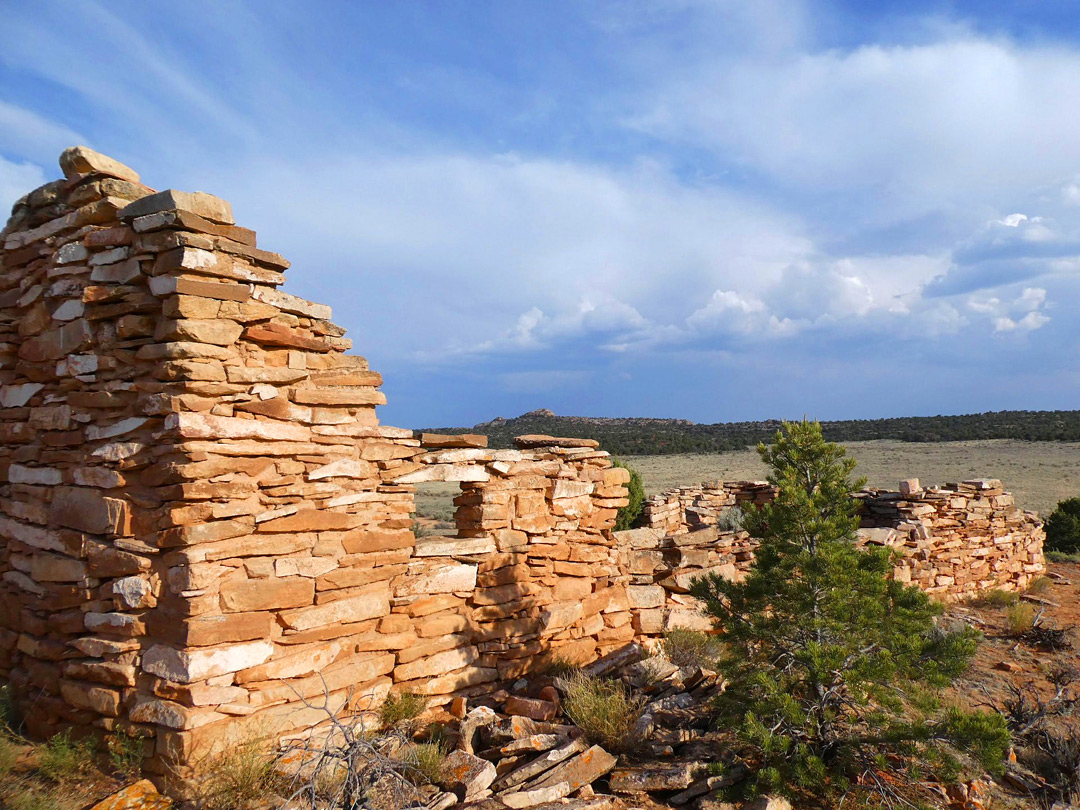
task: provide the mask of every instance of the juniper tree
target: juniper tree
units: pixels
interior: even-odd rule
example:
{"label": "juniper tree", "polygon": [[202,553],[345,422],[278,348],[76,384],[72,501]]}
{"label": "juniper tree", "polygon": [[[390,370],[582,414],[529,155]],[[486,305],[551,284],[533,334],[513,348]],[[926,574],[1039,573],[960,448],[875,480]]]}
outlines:
{"label": "juniper tree", "polygon": [[967,626],[945,631],[935,624],[941,608],[921,590],[892,579],[894,552],[884,547],[856,548],[857,503],[850,495],[865,482],[850,480],[855,464],[842,447],[825,441],[818,422],[784,423],[771,446],[758,446],[778,493],[771,503],[746,512],[745,527],[760,543],[747,578],[737,583],[712,575],[696,582],[692,590],[712,615],[727,652],[721,666],[730,683],[717,703],[721,726],[737,731],[753,776],[747,784],[752,792],[808,793],[830,802],[855,790],[864,800],[891,802],[904,794],[918,793],[919,769],[948,772],[957,766],[953,746],[960,745],[990,770],[1000,768],[1008,736],[1001,716],[941,708],[938,693],[964,671],[976,648],[977,633]]}

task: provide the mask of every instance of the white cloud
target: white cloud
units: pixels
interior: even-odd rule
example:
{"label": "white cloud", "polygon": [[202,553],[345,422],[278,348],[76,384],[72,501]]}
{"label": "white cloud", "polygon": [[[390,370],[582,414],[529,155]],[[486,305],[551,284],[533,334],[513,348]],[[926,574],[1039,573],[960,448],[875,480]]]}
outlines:
{"label": "white cloud", "polygon": [[987,39],[948,28],[913,46],[868,44],[850,49],[818,50],[805,40],[779,56],[733,64],[722,54],[698,63],[673,57],[653,87],[651,101],[641,106],[632,125],[660,137],[682,139],[714,150],[726,160],[766,173],[782,185],[837,192],[874,201],[859,217],[912,216],[963,201],[981,205],[1074,176],[1080,147],[1080,121],[1062,100],[1080,97],[1080,51],[1064,47],[1016,44],[1003,39]]}

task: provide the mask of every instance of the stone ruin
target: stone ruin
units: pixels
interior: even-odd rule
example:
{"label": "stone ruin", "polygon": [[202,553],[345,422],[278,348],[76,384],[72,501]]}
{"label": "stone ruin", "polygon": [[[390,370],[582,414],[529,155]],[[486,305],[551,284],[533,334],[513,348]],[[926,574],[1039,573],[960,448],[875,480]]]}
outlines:
{"label": "stone ruin", "polygon": [[[1043,523],[1034,512],[1019,510],[998,479],[981,479],[923,489],[917,479],[908,479],[894,492],[870,489],[855,493],[861,518],[858,543],[892,546],[900,555],[892,576],[899,581],[914,584],[943,601],[956,601],[989,589],[1021,590],[1045,571]],[[690,582],[708,572],[731,578],[743,575],[751,565],[756,542],[732,520],[737,506],[768,504],[776,492],[766,481],[716,482],[677,488],[646,500],[642,517],[643,528],[620,533],[620,544],[626,547],[628,572],[654,582],[659,609],[637,618],[648,631],[668,630],[673,622],[708,628],[693,599],[687,595]]]}
{"label": "stone ruin", "polygon": [[[252,733],[299,734],[327,718],[313,701],[338,711],[372,707],[391,690],[424,693],[437,705],[525,673],[547,655],[587,663],[673,626],[702,624],[685,586],[706,569],[737,576],[753,556],[748,537],[715,526],[720,511],[762,489],[720,485],[650,500],[646,530],[612,532],[629,476],[590,440],[521,436],[514,450],[488,450],[485,437],[420,434],[378,424],[381,380],[330,319],[330,309],[280,291],[288,261],[256,246],[255,233],[235,224],[228,202],[207,194],[148,189],[132,169],[82,146],[61,154],[63,177],[19,199],[0,239],[0,668],[33,734],[44,737],[68,727],[132,734],[144,740],[144,768],[151,774],[181,773],[213,750]],[[910,560],[910,580],[949,594],[994,585],[1019,587],[1043,567],[1037,520],[1014,509],[999,486],[983,485],[867,499],[867,515]],[[416,483],[458,481],[457,537],[419,536],[412,529]]]}

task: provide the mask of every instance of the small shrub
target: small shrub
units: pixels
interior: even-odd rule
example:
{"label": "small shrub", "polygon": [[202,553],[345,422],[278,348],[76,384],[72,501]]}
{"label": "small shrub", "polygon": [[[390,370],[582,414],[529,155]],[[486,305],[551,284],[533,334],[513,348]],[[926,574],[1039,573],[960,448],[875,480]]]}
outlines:
{"label": "small shrub", "polygon": [[1046,549],[1053,551],[1074,554],[1080,552],[1080,497],[1074,497],[1059,502],[1054,512],[1050,515],[1045,524],[1046,540]]}
{"label": "small shrub", "polygon": [[379,717],[382,724],[385,728],[391,728],[413,723],[425,710],[427,706],[427,699],[422,696],[406,692],[398,694],[390,694],[379,709]]}
{"label": "small shrub", "polygon": [[1037,576],[1031,580],[1026,589],[1026,592],[1032,594],[1040,594],[1045,593],[1052,587],[1052,581],[1049,577],[1043,576]]}
{"label": "small shrub", "polygon": [[115,770],[120,774],[126,776],[138,776],[141,772],[144,745],[142,738],[122,733],[117,733],[109,737],[106,744],[110,762]]}
{"label": "small shrub", "polygon": [[1036,615],[1035,609],[1031,604],[1019,601],[1006,608],[1006,627],[1009,635],[1018,638],[1031,630],[1035,623]]}
{"label": "small shrub", "polygon": [[73,782],[84,776],[92,768],[95,749],[95,742],[91,737],[80,740],[72,740],[69,731],[65,731],[52,737],[41,750],[38,763],[39,773],[56,782]]}
{"label": "small shrub", "polygon": [[704,632],[685,629],[674,629],[667,632],[662,643],[662,648],[666,657],[679,668],[688,667],[715,668],[722,651],[722,645],[716,638]]}
{"label": "small shrub", "polygon": [[216,810],[245,810],[279,788],[284,781],[275,770],[272,746],[263,736],[251,735],[201,762],[198,769],[205,775],[195,789],[196,804]]}
{"label": "small shrub", "polygon": [[633,729],[642,712],[643,704],[642,700],[633,696],[625,685],[616,681],[603,679],[578,672],[568,680],[563,708],[568,717],[578,726],[591,741],[615,753],[630,751],[642,741],[633,738]]}
{"label": "small shrub", "polygon": [[992,589],[981,593],[971,598],[967,603],[977,607],[991,607],[1004,608],[1016,604],[1019,600],[1018,594],[1000,589]]}
{"label": "small shrub", "polygon": [[615,459],[612,466],[627,469],[630,474],[630,479],[626,486],[628,493],[628,505],[618,510],[615,527],[616,531],[626,530],[634,527],[644,507],[645,495],[643,483],[639,472],[619,459]]}
{"label": "small shrub", "polygon": [[446,775],[446,750],[444,744],[440,742],[428,742],[412,745],[404,750],[404,758],[412,767],[410,774],[414,771],[420,782],[435,784],[442,782]]}

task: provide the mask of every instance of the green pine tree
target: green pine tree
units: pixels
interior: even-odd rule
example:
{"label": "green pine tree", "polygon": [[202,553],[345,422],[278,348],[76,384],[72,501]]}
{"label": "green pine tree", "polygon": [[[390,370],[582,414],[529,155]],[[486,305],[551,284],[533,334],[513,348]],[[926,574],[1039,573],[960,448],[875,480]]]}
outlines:
{"label": "green pine tree", "polygon": [[616,531],[626,530],[634,527],[644,507],[645,495],[643,483],[640,475],[636,469],[619,459],[613,459],[613,466],[628,469],[630,476],[630,480],[626,485],[628,493],[628,505],[623,507],[618,510],[615,527]]}
{"label": "green pine tree", "polygon": [[1080,498],[1074,497],[1059,502],[1054,512],[1050,515],[1045,524],[1047,550],[1070,554],[1075,554],[1080,551]]}
{"label": "green pine tree", "polygon": [[861,550],[854,545],[858,520],[852,492],[864,484],[850,480],[855,464],[842,447],[824,441],[818,422],[784,423],[771,446],[758,446],[778,495],[772,503],[746,513],[746,529],[761,542],[746,580],[736,583],[714,575],[698,581],[692,590],[712,615],[728,652],[722,664],[730,684],[717,703],[721,726],[738,731],[751,772],[750,791],[801,794],[829,803],[855,792],[863,802],[893,804],[900,793],[918,801],[919,769],[947,774],[958,764],[951,746],[959,743],[987,769],[1000,769],[1009,734],[1000,715],[941,710],[937,694],[965,669],[976,648],[977,633],[968,627],[953,631],[940,630],[934,620],[942,609],[917,588],[893,581],[894,554],[882,546]]}

